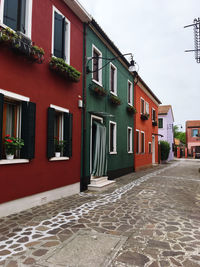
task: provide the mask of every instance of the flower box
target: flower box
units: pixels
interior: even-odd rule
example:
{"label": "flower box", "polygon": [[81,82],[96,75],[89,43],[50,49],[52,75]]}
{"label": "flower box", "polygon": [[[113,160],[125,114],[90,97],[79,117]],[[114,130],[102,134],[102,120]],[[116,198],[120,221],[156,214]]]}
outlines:
{"label": "flower box", "polygon": [[128,113],[131,114],[136,114],[137,112],[136,108],[133,106],[128,105],[127,108],[126,108]]}
{"label": "flower box", "polygon": [[148,120],[149,116],[149,114],[145,113],[147,114],[141,114],[141,119],[144,120]]}
{"label": "flower box", "polygon": [[0,28],[0,43],[4,44],[6,46],[11,48],[15,52],[22,55],[28,57],[26,58],[34,62],[41,63],[44,61],[44,50],[41,48],[37,46],[33,45],[31,40],[22,34],[20,33],[16,33],[9,28]]}
{"label": "flower box", "polygon": [[65,61],[63,59],[54,57],[52,56],[50,61],[49,63],[49,67],[52,71],[56,72],[67,79],[73,82],[79,82],[80,80],[81,73],[78,71],[73,67],[65,63]]}
{"label": "flower box", "polygon": [[92,92],[97,96],[103,97],[107,95],[107,91],[101,86],[98,85],[94,83],[93,83],[89,85],[89,88],[91,92]]}
{"label": "flower box", "polygon": [[155,126],[157,126],[157,121],[152,121],[152,125]]}
{"label": "flower box", "polygon": [[112,94],[110,94],[109,97],[109,101],[114,105],[121,105],[121,101],[119,97]]}

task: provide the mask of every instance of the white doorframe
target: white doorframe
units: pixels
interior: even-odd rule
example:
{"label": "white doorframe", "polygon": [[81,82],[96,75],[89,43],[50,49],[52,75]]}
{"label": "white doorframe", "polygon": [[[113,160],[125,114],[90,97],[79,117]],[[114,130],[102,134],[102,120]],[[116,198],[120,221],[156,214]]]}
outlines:
{"label": "white doorframe", "polygon": [[101,122],[102,124],[103,122],[103,118],[101,117],[99,117],[95,115],[91,115],[91,123],[90,128],[91,126],[90,131],[90,176],[92,172],[92,130],[93,120],[97,120]]}
{"label": "white doorframe", "polygon": [[155,137],[156,136],[152,135],[152,164],[155,164]]}

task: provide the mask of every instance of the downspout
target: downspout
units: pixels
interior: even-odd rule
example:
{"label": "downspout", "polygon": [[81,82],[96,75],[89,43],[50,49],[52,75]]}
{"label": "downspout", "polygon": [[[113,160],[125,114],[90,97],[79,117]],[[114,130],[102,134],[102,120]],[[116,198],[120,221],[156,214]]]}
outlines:
{"label": "downspout", "polygon": [[[133,126],[134,124],[133,133],[134,146],[133,153],[133,171],[135,171],[135,161],[136,149],[135,151],[136,147],[136,113],[134,113],[133,120],[134,118]],[[133,81],[134,99],[134,106],[136,109],[136,90],[137,82],[136,84],[135,79],[134,77]]]}
{"label": "downspout", "polygon": [[83,98],[82,117],[82,133],[81,152],[81,171],[80,190],[81,192],[85,190],[87,190],[86,179],[85,169],[86,169],[85,153],[86,149],[86,109],[86,59],[87,61],[86,56],[86,23],[84,23],[83,26],[83,92],[82,90]]}

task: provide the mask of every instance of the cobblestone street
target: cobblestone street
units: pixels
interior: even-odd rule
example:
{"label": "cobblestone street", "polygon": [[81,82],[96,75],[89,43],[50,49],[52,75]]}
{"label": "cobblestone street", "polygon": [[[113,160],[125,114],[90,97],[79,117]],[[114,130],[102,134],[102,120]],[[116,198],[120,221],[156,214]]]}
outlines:
{"label": "cobblestone street", "polygon": [[[151,267],[182,266],[195,267],[200,266],[200,175],[199,171],[200,161],[190,160],[180,160],[143,171],[127,175],[117,179],[115,184],[104,192],[95,193],[87,192],[65,198],[16,214],[0,219],[0,266],[12,267],[31,266],[68,266],[73,267],[92,266],[96,267],[101,266],[140,266]],[[87,236],[91,236],[100,247],[99,252],[103,255],[98,260],[97,256],[92,264],[90,256],[94,255],[92,242]],[[81,256],[76,240],[81,244],[85,235],[85,244],[91,242],[87,248],[87,256]],[[106,251],[106,244],[110,245]],[[61,253],[61,251],[68,251],[68,253]],[[105,251],[102,250],[105,245]]]}

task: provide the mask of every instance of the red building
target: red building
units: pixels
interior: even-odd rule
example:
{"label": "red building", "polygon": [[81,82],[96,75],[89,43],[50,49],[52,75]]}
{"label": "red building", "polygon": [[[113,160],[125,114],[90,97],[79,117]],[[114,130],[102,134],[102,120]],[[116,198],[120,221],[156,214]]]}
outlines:
{"label": "red building", "polygon": [[[91,18],[77,1],[63,0],[32,0],[22,1],[0,0],[0,95],[0,204],[0,212],[1,216],[37,205],[60,197],[75,193],[80,191],[81,149],[81,110],[78,106],[78,101],[82,99],[82,78],[81,74],[83,62],[83,23],[88,22]],[[3,141],[7,136],[24,139],[24,145],[20,151],[16,151],[13,159],[6,159],[6,148]],[[61,157],[55,157],[54,138],[59,142],[61,149]],[[55,56],[49,65],[52,55]],[[56,60],[60,57],[64,60]],[[44,57],[42,48],[45,52]]]}
{"label": "red building", "polygon": [[200,120],[192,120],[190,121],[186,121],[186,142],[189,156],[197,156],[195,155],[196,153],[200,154]]}
{"label": "red building", "polygon": [[135,92],[135,105],[137,112],[135,116],[135,136],[134,138],[135,168],[136,171],[143,168],[151,166],[158,163],[158,107],[161,103],[160,101],[140,77],[139,76],[137,84],[134,86]]}

